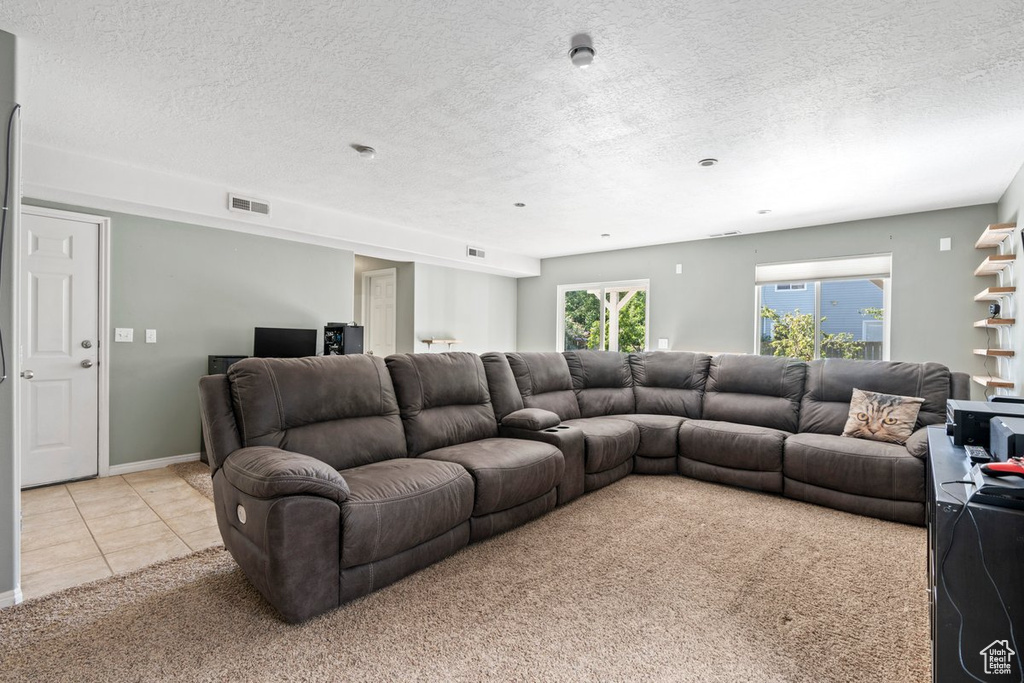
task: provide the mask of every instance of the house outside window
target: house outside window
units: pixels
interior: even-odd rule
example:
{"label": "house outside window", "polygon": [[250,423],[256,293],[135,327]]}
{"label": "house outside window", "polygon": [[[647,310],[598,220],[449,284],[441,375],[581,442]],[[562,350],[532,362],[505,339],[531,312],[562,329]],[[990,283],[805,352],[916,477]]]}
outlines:
{"label": "house outside window", "polygon": [[627,352],[637,352],[649,349],[649,279],[625,281],[566,285],[559,285],[557,289],[557,300],[556,347],[557,351],[589,349],[597,349]]}
{"label": "house outside window", "polygon": [[889,360],[891,254],[777,264],[759,264],[755,270],[756,296],[756,352],[762,355],[790,356],[810,360],[820,358],[842,358],[876,360]]}

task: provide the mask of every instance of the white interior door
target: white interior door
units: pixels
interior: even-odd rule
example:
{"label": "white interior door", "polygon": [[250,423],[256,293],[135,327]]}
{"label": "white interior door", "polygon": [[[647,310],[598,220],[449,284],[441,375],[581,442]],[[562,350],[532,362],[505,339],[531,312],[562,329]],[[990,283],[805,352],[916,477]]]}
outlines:
{"label": "white interior door", "polygon": [[397,279],[395,268],[364,273],[364,292],[366,312],[364,323],[364,348],[375,355],[386,356],[396,353],[396,283]]}
{"label": "white interior door", "polygon": [[22,486],[25,487],[98,475],[99,462],[99,387],[98,362],[99,357],[100,219],[92,222],[74,214],[24,209],[20,229],[20,321],[19,346],[21,374],[20,383]]}

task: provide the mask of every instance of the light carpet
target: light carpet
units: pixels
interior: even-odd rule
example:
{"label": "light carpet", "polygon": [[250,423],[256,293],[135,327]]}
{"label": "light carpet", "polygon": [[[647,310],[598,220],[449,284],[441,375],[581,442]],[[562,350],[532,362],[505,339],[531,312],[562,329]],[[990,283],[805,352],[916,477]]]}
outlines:
{"label": "light carpet", "polygon": [[190,485],[201,493],[210,500],[214,500],[210,465],[197,461],[188,461],[190,462],[179,463],[171,465],[168,468],[183,479]]}
{"label": "light carpet", "polygon": [[226,551],[214,549],[49,596],[0,612],[0,678],[6,681],[78,681],[517,680],[645,680],[695,682],[923,682],[930,678],[924,529],[850,515],[777,497],[681,478],[632,476],[501,536],[473,546],[394,585],[299,626],[284,624],[248,583]]}

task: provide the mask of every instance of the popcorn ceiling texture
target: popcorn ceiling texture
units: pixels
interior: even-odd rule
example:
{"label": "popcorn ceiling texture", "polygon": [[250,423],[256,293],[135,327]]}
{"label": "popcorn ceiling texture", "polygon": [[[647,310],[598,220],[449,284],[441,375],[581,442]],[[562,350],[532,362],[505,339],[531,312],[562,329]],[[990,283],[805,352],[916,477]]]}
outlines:
{"label": "popcorn ceiling texture", "polygon": [[[3,0],[0,25],[21,38],[20,79],[26,142],[206,179],[232,189],[330,207],[513,252],[544,256],[698,238],[731,229],[752,232],[996,201],[1019,168],[1024,152],[1024,10],[1019,0],[926,0],[915,3],[869,0],[757,2],[753,0],[538,2],[497,3],[492,0],[405,0],[394,2],[164,2]],[[590,32],[598,55],[589,71],[573,69],[566,54],[575,32]],[[366,163],[349,147],[353,142],[375,146],[378,159]],[[711,155],[723,162],[703,170],[695,162]],[[344,226],[319,226],[344,238]]]}

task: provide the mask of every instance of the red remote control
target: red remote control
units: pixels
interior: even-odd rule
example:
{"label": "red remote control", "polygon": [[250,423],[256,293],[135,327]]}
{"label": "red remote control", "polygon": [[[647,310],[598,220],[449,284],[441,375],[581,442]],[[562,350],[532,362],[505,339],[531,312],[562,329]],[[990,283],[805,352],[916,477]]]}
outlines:
{"label": "red remote control", "polygon": [[990,463],[981,465],[980,469],[983,474],[994,477],[1016,476],[1020,477],[1024,477],[1024,459],[1020,458],[1011,458],[1009,461],[1001,463]]}

